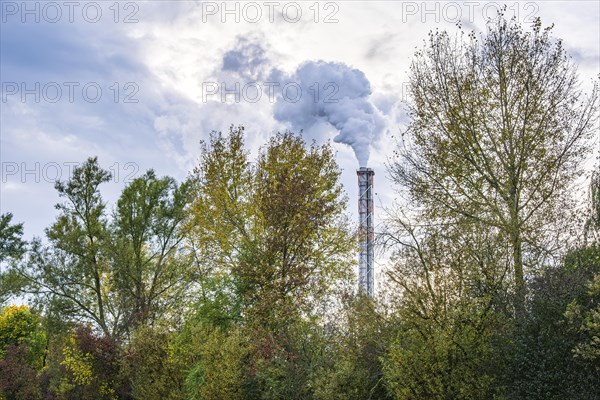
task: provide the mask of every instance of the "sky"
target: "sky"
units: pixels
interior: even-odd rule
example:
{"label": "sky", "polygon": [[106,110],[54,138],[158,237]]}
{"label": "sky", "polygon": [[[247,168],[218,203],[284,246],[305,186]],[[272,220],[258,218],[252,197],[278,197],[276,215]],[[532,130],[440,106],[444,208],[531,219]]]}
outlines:
{"label": "sky", "polygon": [[[484,32],[486,17],[493,17],[501,3],[441,1],[259,1],[255,2],[219,1],[0,1],[0,160],[1,168],[0,213],[13,212],[15,221],[24,222],[26,239],[42,235],[58,214],[53,205],[60,201],[52,185],[56,179],[67,180],[73,167],[91,156],[98,156],[100,164],[114,176],[101,190],[110,208],[124,186],[149,168],[182,181],[197,162],[201,143],[213,130],[226,132],[232,124],[244,126],[252,156],[276,131],[303,130],[305,140],[319,143],[332,142],[342,173],[341,179],[348,197],[348,215],[356,221],[357,197],[356,168],[365,165],[375,169],[376,215],[394,203],[395,189],[387,176],[385,164],[393,157],[394,143],[409,121],[404,104],[411,58],[433,29],[457,33],[457,22],[467,31]],[[507,2],[507,15],[528,26],[538,16],[544,25],[554,24],[554,36],[563,39],[565,48],[577,64],[582,88],[586,89],[600,73],[600,2],[594,1]]]}

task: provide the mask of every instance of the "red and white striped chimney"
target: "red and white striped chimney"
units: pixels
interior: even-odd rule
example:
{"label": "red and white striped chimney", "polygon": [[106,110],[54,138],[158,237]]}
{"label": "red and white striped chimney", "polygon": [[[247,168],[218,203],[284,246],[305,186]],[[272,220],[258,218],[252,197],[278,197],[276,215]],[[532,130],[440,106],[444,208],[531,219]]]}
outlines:
{"label": "red and white striped chimney", "polygon": [[373,193],[374,171],[370,168],[364,167],[360,167],[357,171],[359,190],[358,209],[359,207],[359,244],[360,248],[359,259],[359,290],[368,296],[372,297],[374,293],[374,227],[374,210]]}

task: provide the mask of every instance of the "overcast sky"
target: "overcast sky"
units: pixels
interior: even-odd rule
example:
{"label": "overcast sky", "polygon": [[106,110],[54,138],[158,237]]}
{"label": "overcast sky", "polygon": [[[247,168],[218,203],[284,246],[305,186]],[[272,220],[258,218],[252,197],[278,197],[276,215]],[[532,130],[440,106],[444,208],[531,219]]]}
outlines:
{"label": "overcast sky", "polygon": [[[499,3],[469,2],[412,2],[390,1],[277,2],[123,1],[22,2],[1,0],[0,77],[2,88],[0,124],[2,170],[0,212],[13,212],[16,221],[24,222],[26,237],[40,236],[57,215],[54,206],[59,200],[52,186],[55,178],[68,179],[71,167],[96,154],[102,166],[112,171],[114,178],[102,188],[107,201],[113,202],[127,181],[152,167],[160,174],[184,179],[197,160],[200,142],[213,130],[226,131],[231,124],[244,125],[253,154],[276,131],[304,129],[306,138],[321,143],[333,140],[349,200],[348,215],[356,216],[356,171],[360,161],[374,169],[378,204],[389,205],[395,195],[385,173],[386,158],[392,155],[394,139],[408,122],[402,103],[411,57],[432,29],[455,31],[458,20],[466,30],[484,31],[486,16],[493,17]],[[554,35],[563,39],[567,50],[579,66],[580,79],[585,88],[600,71],[600,2],[594,1],[507,2],[509,15],[528,25],[538,15],[545,25],[555,23]]]}

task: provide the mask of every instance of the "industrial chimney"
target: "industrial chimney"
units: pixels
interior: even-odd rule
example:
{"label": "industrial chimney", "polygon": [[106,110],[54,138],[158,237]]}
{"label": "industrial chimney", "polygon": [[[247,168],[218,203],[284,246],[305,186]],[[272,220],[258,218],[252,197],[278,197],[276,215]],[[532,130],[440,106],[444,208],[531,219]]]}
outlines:
{"label": "industrial chimney", "polygon": [[371,168],[361,167],[357,170],[359,189],[359,198],[358,202],[359,212],[359,244],[360,248],[359,259],[359,290],[372,298],[374,291],[374,251],[373,247],[374,235],[374,217],[373,190],[374,172]]}

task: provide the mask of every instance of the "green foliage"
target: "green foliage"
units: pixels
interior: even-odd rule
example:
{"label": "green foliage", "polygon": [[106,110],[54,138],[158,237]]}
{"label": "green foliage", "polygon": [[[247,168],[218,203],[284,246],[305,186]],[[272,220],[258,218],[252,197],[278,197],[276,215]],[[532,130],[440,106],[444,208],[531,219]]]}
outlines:
{"label": "green foliage", "polygon": [[531,303],[527,313],[520,319],[512,337],[513,343],[507,350],[510,356],[506,365],[505,379],[508,399],[562,399],[567,398],[594,399],[600,390],[599,365],[593,356],[593,342],[594,332],[587,330],[586,316],[592,317],[595,305],[594,295],[591,283],[600,270],[600,254],[597,246],[573,250],[567,256],[563,265],[558,268],[547,268],[531,285]]}
{"label": "green foliage", "polygon": [[600,247],[596,244],[576,252],[575,258],[580,268],[589,271],[586,277],[588,279],[585,285],[579,285],[581,291],[567,306],[564,314],[569,324],[570,333],[576,342],[572,351],[576,359],[580,360],[586,364],[586,368],[592,369],[600,375]]}
{"label": "green foliage", "polygon": [[199,165],[194,172],[195,183],[190,222],[191,240],[200,278],[201,294],[197,309],[206,340],[188,377],[188,386],[197,398],[223,398],[228,396],[259,399],[312,398],[311,371],[318,357],[317,342],[313,342],[318,325],[316,312],[333,293],[334,285],[348,279],[353,261],[354,242],[343,215],[346,203],[339,180],[340,173],[330,146],[305,145],[301,137],[290,133],[277,134],[260,150],[256,163],[250,163],[244,145],[243,128],[231,128],[229,134],[213,133],[209,144],[204,146]]}
{"label": "green foliage", "polygon": [[376,303],[371,299],[364,297],[356,297],[344,302],[343,307],[338,313],[335,321],[328,325],[323,339],[316,340],[314,345],[323,353],[321,363],[315,363],[311,369],[311,374],[315,389],[314,398],[324,400],[363,399],[389,399],[393,398],[387,387],[387,382],[384,377],[382,360],[387,353],[392,341],[396,328],[396,323],[391,321],[391,315],[387,315],[381,310],[376,310]]}
{"label": "green foliage", "polygon": [[22,276],[17,273],[13,269],[9,267],[7,270],[0,272],[0,306],[4,305],[11,299],[20,294],[23,288],[27,286],[27,280]]}
{"label": "green foliage", "polygon": [[16,261],[20,260],[25,252],[26,242],[22,240],[23,230],[23,224],[11,224],[13,213],[0,214],[0,305],[4,304],[6,298],[13,294],[18,292],[24,284],[23,280],[9,271],[3,271],[2,265],[7,261]]}
{"label": "green foliage", "polygon": [[[49,337],[46,366],[39,377],[37,393],[59,399],[84,398],[253,398],[312,398],[314,390],[312,371],[326,362],[320,354],[324,338],[320,316],[334,294],[334,283],[346,284],[353,264],[354,241],[344,216],[346,203],[339,181],[340,173],[330,146],[306,146],[300,137],[290,133],[278,134],[262,149],[255,164],[249,163],[243,144],[243,128],[232,129],[228,137],[215,133],[203,152],[192,181],[178,185],[172,178],[158,178],[152,170],[131,182],[123,191],[112,214],[108,213],[99,187],[111,178],[94,157],[75,169],[71,180],[54,185],[65,202],[56,206],[59,212],[56,222],[46,230],[48,243],[35,239],[26,262],[11,265],[10,275],[28,283],[24,289],[45,307]],[[10,371],[28,371],[15,364]],[[9,354],[19,359],[20,350]]]}
{"label": "green foliage", "polygon": [[38,370],[42,368],[44,360],[46,343],[46,336],[42,329],[42,320],[40,315],[32,311],[28,306],[22,305],[20,306],[13,305],[3,308],[0,314],[0,357],[4,357],[11,346],[17,346],[24,345],[27,355],[27,361],[29,365]]}
{"label": "green foliage", "polygon": [[10,224],[13,216],[12,213],[0,214],[0,263],[10,258],[19,258],[25,251],[25,243],[21,238],[23,234],[23,224]]}
{"label": "green foliage", "polygon": [[43,367],[46,354],[46,337],[42,329],[42,320],[40,315],[34,312],[28,307],[24,305],[18,306],[11,305],[3,308],[0,314],[0,399],[10,400],[15,399],[41,399],[41,391],[38,378],[38,373]]}
{"label": "green foliage", "polygon": [[209,146],[204,147],[199,165],[195,171],[196,184],[191,214],[192,243],[204,271],[215,276],[232,274],[235,298],[232,303],[241,305],[240,312],[246,313],[256,324],[270,326],[274,329],[304,312],[310,312],[316,302],[327,294],[333,283],[348,275],[353,241],[342,215],[346,204],[339,181],[340,172],[335,163],[331,147],[311,145],[308,149],[301,138],[290,133],[278,134],[261,151],[255,165],[251,167],[243,142],[243,128],[232,128],[227,136],[213,132]]}
{"label": "green foliage", "polygon": [[[535,278],[530,286],[531,294],[531,302],[526,314],[516,322],[516,328],[511,336],[512,344],[507,349],[509,356],[504,366],[504,384],[507,397],[513,399],[561,399],[566,398],[595,399],[600,391],[600,360],[598,356],[598,305],[599,295],[597,284],[600,271],[600,249],[596,242],[568,251],[561,266],[545,268],[541,274]],[[584,233],[595,233],[595,218],[598,206],[596,195],[591,195],[588,219]],[[591,185],[593,194],[597,188],[599,180],[593,176]]]}
{"label": "green foliage", "polygon": [[133,180],[123,191],[118,201],[113,223],[111,260],[114,291],[119,294],[122,315],[118,328],[118,336],[136,327],[161,318],[168,318],[179,309],[186,298],[186,291],[190,286],[190,280],[187,273],[188,261],[182,251],[182,243],[185,233],[183,226],[185,215],[184,211],[189,199],[189,183],[178,184],[170,177],[158,178],[151,169],[146,174]]}
{"label": "green foliage", "polygon": [[[593,338],[594,314],[579,314],[574,298],[579,298],[586,281],[582,274],[556,265],[540,276],[542,267],[563,251],[577,219],[569,189],[579,174],[590,148],[588,141],[596,127],[598,112],[597,83],[588,98],[579,89],[575,70],[560,41],[552,38],[551,27],[544,29],[538,19],[529,32],[514,20],[508,21],[501,15],[488,22],[488,30],[479,38],[473,33],[452,38],[447,32],[433,31],[424,49],[417,52],[411,66],[410,85],[412,122],[399,147],[396,160],[389,165],[391,178],[408,193],[408,205],[392,211],[385,243],[396,246],[394,264],[389,276],[398,292],[394,310],[400,322],[398,332],[384,359],[384,376],[396,399],[566,398],[593,398],[598,391],[590,368],[573,357],[586,341],[577,341],[574,329],[583,337]],[[573,321],[569,326],[564,316],[568,304]]]}
{"label": "green foliage", "polygon": [[99,166],[96,158],[89,158],[87,162],[74,169],[72,178],[66,182],[57,182],[54,187],[65,201],[55,206],[61,212],[52,226],[45,231],[50,245],[45,247],[39,239],[34,239],[28,263],[17,267],[17,273],[26,279],[29,284],[25,290],[45,300],[46,304],[56,298],[60,299],[63,308],[62,312],[65,317],[93,322],[107,335],[112,335],[109,299],[111,273],[107,250],[110,239],[105,212],[105,206],[99,191],[99,185],[110,180],[110,174]]}
{"label": "green foliage", "polygon": [[[586,310],[576,302],[569,304],[566,312],[566,316],[571,322],[576,324],[578,333],[583,337],[580,344],[579,342],[573,350],[574,354],[583,359],[594,362],[596,372],[600,373],[600,335],[600,305],[594,308],[590,307]],[[588,289],[589,300],[592,305],[599,303],[600,295],[600,273],[598,273],[590,283],[589,281]]]}
{"label": "green foliage", "polygon": [[234,328],[228,331],[224,331],[220,328],[196,327],[193,334],[197,337],[201,335],[202,341],[194,350],[199,358],[198,362],[192,366],[187,375],[185,383],[187,398],[191,400],[214,400],[225,399],[238,400],[246,399],[243,389],[244,377],[244,362],[248,356],[248,343],[240,329]]}
{"label": "green foliage", "polygon": [[313,373],[325,363],[323,348],[325,344],[321,325],[315,320],[299,320],[289,321],[287,325],[275,331],[271,331],[255,327],[249,334],[252,345],[249,359],[246,366],[247,381],[244,386],[247,397],[258,399],[277,399],[281,398],[298,399],[309,399],[314,397],[315,388]]}
{"label": "green foliage", "polygon": [[403,227],[402,241],[404,249],[397,253],[396,263],[390,273],[390,277],[401,294],[398,298],[395,312],[400,322],[399,328],[384,360],[384,375],[396,399],[469,399],[492,398],[495,391],[495,376],[499,361],[495,349],[502,345],[508,319],[502,294],[506,289],[503,280],[506,266],[503,262],[502,237],[489,234],[483,226],[476,224],[412,227],[400,219],[396,222]]}
{"label": "green foliage", "polygon": [[174,334],[160,328],[150,327],[141,327],[134,333],[129,353],[124,361],[124,369],[131,382],[131,395],[136,399],[161,400],[169,400],[184,399],[184,366],[180,365],[175,356],[175,347]]}
{"label": "green foliage", "polygon": [[171,178],[158,178],[152,170],[134,180],[123,190],[112,219],[108,214],[98,186],[110,180],[110,173],[100,167],[96,158],[91,158],[74,170],[72,178],[66,182],[57,182],[55,187],[65,202],[56,206],[60,212],[56,221],[46,232],[49,243],[45,246],[40,239],[34,239],[28,262],[12,266],[10,274],[26,282],[25,292],[33,294],[40,303],[49,309],[58,310],[64,320],[81,321],[94,324],[107,337],[124,338],[137,326],[150,323],[160,318],[181,319],[178,312],[190,283],[187,271],[188,259],[182,251],[184,211],[189,199],[189,183],[179,185]]}
{"label": "green foliage", "polygon": [[200,285],[200,292],[197,301],[193,308],[195,312],[191,318],[192,321],[212,326],[220,327],[224,329],[228,329],[233,324],[241,321],[241,299],[236,294],[234,279],[230,276],[220,273],[212,273],[199,277]]}
{"label": "green foliage", "polygon": [[275,135],[259,155],[253,184],[255,196],[252,202],[258,207],[257,224],[254,228],[257,236],[250,245],[251,254],[242,254],[241,262],[232,270],[239,277],[244,296],[261,311],[280,309],[285,320],[287,314],[296,310],[307,310],[314,306],[310,299],[320,299],[329,289],[331,284],[345,276],[352,261],[353,241],[342,218],[346,205],[339,180],[340,172],[335,162],[333,151],[329,145],[306,147],[301,137],[289,133]]}
{"label": "green foliage", "polygon": [[178,353],[184,364],[191,365],[186,381],[189,397],[195,399],[213,398],[274,399],[330,399],[363,398],[388,399],[379,358],[385,353],[392,332],[366,298],[348,303],[342,312],[345,318],[338,318],[325,326],[317,319],[298,319],[275,331],[254,325],[246,327],[214,328],[204,322],[188,325],[179,337]]}

